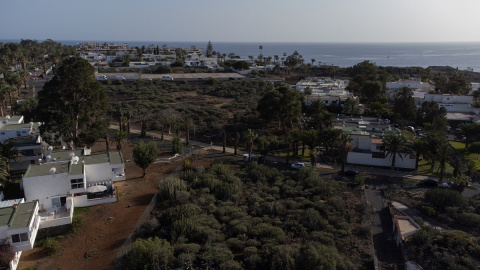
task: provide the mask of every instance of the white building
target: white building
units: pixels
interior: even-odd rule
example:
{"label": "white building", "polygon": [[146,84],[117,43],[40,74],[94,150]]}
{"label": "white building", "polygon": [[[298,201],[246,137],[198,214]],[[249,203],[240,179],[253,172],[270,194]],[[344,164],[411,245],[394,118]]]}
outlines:
{"label": "white building", "polygon": [[35,136],[39,135],[39,127],[42,123],[36,123],[32,122],[25,124],[23,116],[5,116],[0,118],[0,141],[2,143],[6,140],[10,138],[29,136]]}
{"label": "white building", "polygon": [[[349,133],[353,140],[353,150],[347,154],[347,163],[352,164],[383,167],[391,167],[392,161],[392,156],[386,153],[383,143],[383,137],[388,135],[399,134],[401,131],[394,129],[380,126],[376,127],[367,127],[367,125],[360,122],[358,128],[340,128],[345,132]],[[402,154],[403,155],[397,154],[395,161],[395,167],[397,168],[414,169],[416,160],[414,156]]]}
{"label": "white building", "polygon": [[39,210],[39,205],[37,201],[24,203],[24,199],[17,199],[19,200],[0,201],[0,240],[11,245],[15,253],[15,257],[9,264],[9,268],[13,270],[17,268],[22,252],[33,248],[39,227],[40,222],[40,218],[38,214]]}
{"label": "white building", "polygon": [[392,82],[386,82],[386,87],[387,89],[397,91],[404,87],[408,88],[412,90],[420,91],[428,93],[430,90],[434,90],[434,86],[429,84],[430,83],[422,82],[420,78],[411,78],[409,79],[402,79],[398,81]]}
{"label": "white building", "polygon": [[113,185],[115,181],[125,180],[124,165],[123,157],[120,152],[112,152],[96,154],[91,154],[89,149],[86,148],[82,150],[62,150],[54,151],[45,154],[45,161],[37,165],[30,165],[23,178],[22,183],[26,201],[34,201],[38,200],[41,213],[49,213],[48,217],[53,217],[47,222],[42,222],[41,228],[56,226],[71,223],[74,206],[83,207],[112,202],[116,201]]}
{"label": "white building", "polygon": [[23,137],[19,137],[11,138],[4,142],[11,142],[14,148],[19,151],[19,158],[10,160],[10,168],[13,170],[26,170],[30,164],[38,164],[40,159],[42,158],[42,140],[40,136],[27,136]]}

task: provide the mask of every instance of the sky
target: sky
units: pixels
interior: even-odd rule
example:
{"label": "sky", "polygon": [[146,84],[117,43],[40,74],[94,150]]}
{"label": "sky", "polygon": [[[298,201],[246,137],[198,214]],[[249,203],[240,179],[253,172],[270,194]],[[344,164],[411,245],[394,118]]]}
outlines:
{"label": "sky", "polygon": [[235,42],[480,42],[480,1],[474,0],[288,0],[100,0],[2,0],[0,8],[0,40],[11,39],[110,41],[190,41]]}

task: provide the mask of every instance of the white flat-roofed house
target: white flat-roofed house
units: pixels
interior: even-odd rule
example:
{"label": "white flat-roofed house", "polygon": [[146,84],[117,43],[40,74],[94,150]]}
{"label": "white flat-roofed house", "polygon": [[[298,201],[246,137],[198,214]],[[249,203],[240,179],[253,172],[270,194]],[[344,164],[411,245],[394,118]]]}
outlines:
{"label": "white flat-roofed house", "polygon": [[0,142],[4,142],[6,140],[10,138],[21,137],[32,135],[39,135],[39,126],[42,124],[37,122],[24,123],[24,119],[23,116],[6,116],[4,117],[0,117]]}
{"label": "white flat-roofed house", "polygon": [[37,165],[30,165],[22,180],[25,197],[26,201],[33,201],[38,200],[40,207],[42,213],[50,213],[45,216],[51,217],[51,222],[42,222],[41,227],[51,227],[71,223],[74,206],[79,207],[83,207],[106,203],[116,202],[113,184],[116,181],[125,180],[124,165],[123,157],[120,152],[114,152],[91,154],[89,149],[82,150],[64,150],[54,151],[45,154],[45,161]]}
{"label": "white flat-roofed house", "polygon": [[[383,136],[398,134],[399,131],[379,127],[373,128],[366,125],[362,125],[357,128],[340,128],[345,132],[349,133],[352,138],[353,149],[347,154],[347,163],[352,164],[383,167],[391,167],[392,160],[392,156],[386,152],[383,142]],[[395,166],[396,168],[415,169],[415,157],[408,154],[396,154]]]}
{"label": "white flat-roofed house", "polygon": [[428,93],[429,91],[434,89],[434,87],[428,83],[426,82],[422,82],[420,78],[412,78],[408,79],[402,79],[398,81],[390,82],[386,82],[386,88],[390,90],[398,91],[402,88],[408,88],[412,90],[420,91]]}
{"label": "white flat-roofed house", "polygon": [[9,268],[15,270],[17,267],[22,251],[28,250],[33,248],[39,227],[40,222],[40,218],[38,214],[39,210],[39,205],[37,201],[24,203],[23,199],[4,201],[0,202],[0,241],[11,245],[15,254],[13,260],[9,262]]}

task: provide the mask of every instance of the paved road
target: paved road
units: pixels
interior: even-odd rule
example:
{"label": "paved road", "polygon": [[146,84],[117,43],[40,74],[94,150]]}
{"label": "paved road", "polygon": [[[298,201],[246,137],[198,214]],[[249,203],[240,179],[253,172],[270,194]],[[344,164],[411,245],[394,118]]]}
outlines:
{"label": "paved road", "polygon": [[372,208],[372,214],[371,231],[373,239],[375,251],[378,259],[382,264],[391,265],[394,263],[398,265],[403,264],[403,259],[400,251],[397,247],[394,239],[393,238],[393,225],[386,202],[380,189],[366,189],[365,192],[366,198]]}

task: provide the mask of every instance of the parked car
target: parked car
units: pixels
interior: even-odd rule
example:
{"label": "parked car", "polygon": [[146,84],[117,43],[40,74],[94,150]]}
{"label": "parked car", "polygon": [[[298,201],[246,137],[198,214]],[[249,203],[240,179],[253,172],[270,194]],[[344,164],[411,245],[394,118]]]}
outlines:
{"label": "parked car", "polygon": [[359,174],[359,172],[354,170],[348,170],[344,172],[344,175],[349,176],[355,176]]}
{"label": "parked car", "polygon": [[172,76],[168,75],[164,75],[163,77],[162,75],[162,81],[173,81],[174,80]]}
{"label": "parked car", "polygon": [[291,168],[296,169],[304,168],[305,166],[305,164],[300,162],[292,164],[291,163]]}
{"label": "parked car", "polygon": [[433,188],[438,187],[438,182],[436,180],[430,179],[426,179],[421,181],[419,182],[421,183],[416,184],[420,187],[431,187]]}
{"label": "parked car", "polygon": [[126,80],[125,77],[121,76],[117,76],[115,77],[117,81],[125,81]]}

